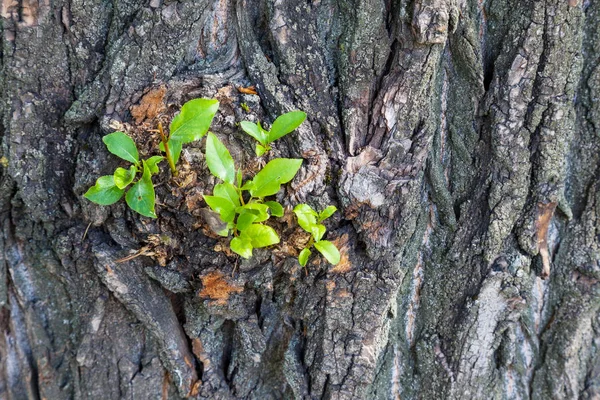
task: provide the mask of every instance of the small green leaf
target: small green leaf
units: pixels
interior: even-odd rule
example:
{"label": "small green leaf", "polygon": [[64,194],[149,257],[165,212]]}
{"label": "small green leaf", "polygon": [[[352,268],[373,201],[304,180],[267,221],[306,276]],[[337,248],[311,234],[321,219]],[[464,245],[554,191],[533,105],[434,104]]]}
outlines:
{"label": "small green leaf", "polygon": [[230,249],[234,252],[242,257],[247,259],[251,257],[253,248],[251,241],[249,238],[236,237],[231,240],[230,245]]}
{"label": "small green leaf", "polygon": [[266,145],[267,141],[267,133],[263,130],[257,125],[249,121],[240,121],[240,127],[249,135],[257,140],[260,144]]}
{"label": "small green leaf", "polygon": [[323,240],[315,243],[314,245],[317,249],[331,264],[335,265],[339,263],[340,259],[340,255],[339,251],[334,244],[327,240]]}
{"label": "small green leaf", "polygon": [[332,215],[337,211],[337,207],[331,205],[327,207],[320,213],[319,212],[318,221],[320,222],[328,218]]}
{"label": "small green leaf", "polygon": [[255,153],[257,157],[261,157],[266,152],[266,148],[263,146],[259,144],[257,144],[255,148]]}
{"label": "small green leaf", "polygon": [[298,171],[302,163],[302,159],[296,159],[278,158],[267,163],[263,169],[255,175],[253,182],[253,186],[250,190],[251,195],[255,197],[263,197],[276,194],[280,189],[281,184],[286,183],[292,180]]}
{"label": "small green leaf", "polygon": [[118,201],[123,195],[124,191],[116,186],[113,175],[106,175],[108,176],[103,176],[97,179],[96,184],[89,189],[84,195],[88,200],[100,205],[111,205]]}
{"label": "small green leaf", "polygon": [[237,212],[241,213],[247,211],[252,213],[257,216],[256,222],[261,222],[265,221],[269,218],[268,209],[268,205],[254,202],[253,203],[249,203],[239,208],[238,208]]}
{"label": "small green leaf", "polygon": [[264,203],[264,204],[268,206],[270,210],[272,215],[276,217],[281,217],[284,215],[284,211],[283,206],[279,203],[275,201],[268,201]]}
{"label": "small green leaf", "polygon": [[248,212],[244,212],[239,215],[239,216],[237,220],[237,229],[241,231],[246,230],[252,223],[256,221],[257,217],[255,214]]}
{"label": "small green leaf", "polygon": [[311,226],[310,232],[316,242],[320,241],[324,235],[326,231],[326,227],[324,225],[320,224],[316,224]]}
{"label": "small green leaf", "polygon": [[236,207],[240,207],[240,201],[238,193],[234,185],[228,182],[225,182],[215,185],[213,192],[214,196],[222,197],[230,200]]}
{"label": "small green leaf", "polygon": [[251,224],[247,229],[242,232],[241,236],[244,238],[249,238],[253,247],[256,248],[266,247],[275,244],[279,243],[279,237],[273,228],[266,225],[256,224]]}
{"label": "small green leaf", "polygon": [[305,231],[311,233],[312,226],[316,225],[316,217],[317,213],[307,204],[300,204],[295,207],[293,211],[296,215],[299,224]]}
{"label": "small green leaf", "polygon": [[131,165],[129,169],[126,169],[119,167],[115,170],[114,175],[114,184],[120,189],[124,189],[132,182],[136,175],[137,169],[135,165]]}
{"label": "small green leaf", "polygon": [[254,185],[253,181],[248,181],[244,183],[244,184],[240,189],[245,191],[252,190],[252,189],[254,186]]}
{"label": "small green leaf", "polygon": [[240,188],[241,188],[242,184],[243,176],[242,170],[240,169],[239,168],[236,174],[237,187]]}
{"label": "small green leaf", "polygon": [[212,174],[226,182],[234,184],[235,180],[235,171],[234,162],[228,150],[218,139],[214,134],[210,133],[209,132],[206,143],[206,160],[208,167]]}
{"label": "small green leaf", "polygon": [[162,161],[165,158],[162,156],[153,156],[149,158],[145,160],[145,161],[149,168],[151,175],[155,175],[159,173],[158,163]]}
{"label": "small green leaf", "polygon": [[181,143],[179,144],[189,143],[200,139],[206,134],[219,107],[219,102],[214,99],[209,99],[199,98],[187,102],[182,107],[180,113],[174,117],[170,125],[170,135],[169,139]]}
{"label": "small green leaf", "polygon": [[301,266],[306,266],[308,259],[312,253],[308,248],[306,248],[302,250],[299,255],[298,260]]}
{"label": "small green leaf", "polygon": [[227,222],[233,222],[235,215],[235,205],[227,198],[215,196],[211,196],[203,195],[204,199],[211,209],[219,213],[222,221]]}
{"label": "small green leaf", "polygon": [[[181,141],[169,139],[168,142],[169,149],[172,157],[175,164],[177,164],[178,160],[179,160],[182,149],[182,143]],[[162,152],[166,153],[165,148],[163,142],[159,143],[159,148]]]}
{"label": "small green leaf", "polygon": [[268,136],[268,143],[272,142],[296,129],[306,118],[306,113],[299,111],[293,111],[282,115],[277,118],[272,125],[271,129]]}
{"label": "small green leaf", "polygon": [[140,214],[147,217],[156,218],[155,209],[155,193],[153,184],[151,178],[151,173],[148,165],[144,160],[143,165],[143,175],[131,188],[126,195],[126,201],[129,207]]}
{"label": "small green leaf", "polygon": [[139,156],[137,148],[132,138],[122,132],[114,132],[103,137],[103,141],[111,153],[125,160],[133,163],[139,166]]}

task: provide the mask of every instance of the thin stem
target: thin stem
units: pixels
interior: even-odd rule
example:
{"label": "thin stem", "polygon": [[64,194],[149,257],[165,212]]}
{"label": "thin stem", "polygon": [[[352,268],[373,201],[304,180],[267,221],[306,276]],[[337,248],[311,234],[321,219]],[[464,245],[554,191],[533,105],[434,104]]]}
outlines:
{"label": "thin stem", "polygon": [[162,124],[160,121],[158,124],[158,129],[165,149],[166,157],[168,161],[173,176],[178,176],[178,172],[175,166],[168,144],[168,140],[165,135],[163,129]]}

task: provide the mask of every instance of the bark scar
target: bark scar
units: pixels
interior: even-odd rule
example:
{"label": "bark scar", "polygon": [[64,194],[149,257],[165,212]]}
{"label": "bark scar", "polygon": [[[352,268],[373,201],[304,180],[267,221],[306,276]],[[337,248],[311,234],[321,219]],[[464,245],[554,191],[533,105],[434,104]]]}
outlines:
{"label": "bark scar", "polygon": [[548,248],[548,239],[547,237],[549,226],[555,211],[557,203],[555,202],[551,202],[549,203],[538,203],[538,216],[536,222],[537,248],[542,259],[543,268],[540,277],[543,279],[547,279],[550,274],[550,256]]}

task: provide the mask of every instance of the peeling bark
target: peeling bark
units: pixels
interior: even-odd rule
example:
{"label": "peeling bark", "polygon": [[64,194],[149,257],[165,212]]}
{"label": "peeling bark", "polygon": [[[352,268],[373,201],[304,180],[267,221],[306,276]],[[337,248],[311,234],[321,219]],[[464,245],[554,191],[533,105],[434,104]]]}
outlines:
{"label": "peeling bark", "polygon": [[[548,399],[600,397],[600,219],[598,169],[600,150],[600,3],[587,0],[521,2],[512,0],[325,0],[79,1],[30,2],[9,0],[1,2],[0,110],[0,398],[176,399],[180,398],[471,399]],[[306,124],[273,145],[272,155],[304,158],[301,172],[277,199],[288,207],[304,201],[319,209],[333,203],[340,210],[329,221],[328,236],[341,250],[342,262],[334,268],[316,256],[304,271],[293,256],[299,234],[292,225],[280,224],[285,244],[270,250],[258,250],[252,260],[239,260],[208,230],[202,197],[215,184],[203,164],[202,143],[190,144],[182,153],[180,176],[172,180],[166,168],[157,178],[157,221],[138,216],[121,203],[101,208],[81,196],[97,178],[118,166],[100,140],[117,125],[134,136],[143,155],[156,154],[157,136],[149,131],[168,120],[185,101],[200,96],[217,98],[222,104],[211,129],[226,143],[238,165],[256,168],[251,141],[235,124],[243,119],[270,123],[278,114],[300,108],[309,114]]]}

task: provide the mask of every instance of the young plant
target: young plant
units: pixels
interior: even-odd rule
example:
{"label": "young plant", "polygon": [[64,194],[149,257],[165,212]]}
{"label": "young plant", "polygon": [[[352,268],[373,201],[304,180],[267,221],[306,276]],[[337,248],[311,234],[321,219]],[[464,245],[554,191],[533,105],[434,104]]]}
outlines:
{"label": "young plant", "polygon": [[226,237],[233,233],[233,237],[230,243],[230,249],[244,258],[250,258],[254,248],[260,248],[279,243],[280,239],[274,229],[262,223],[269,219],[271,215],[278,217],[283,216],[283,206],[275,201],[265,201],[266,197],[274,195],[279,191],[282,185],[292,180],[298,171],[302,163],[302,159],[295,159],[277,158],[266,164],[263,169],[256,174],[253,179],[242,183],[242,173],[240,169],[236,170],[233,159],[227,149],[214,134],[208,133],[206,144],[206,162],[211,173],[223,182],[215,185],[212,196],[204,196],[205,201],[214,212],[218,213],[223,224],[218,234]]}
{"label": "young plant", "polygon": [[303,267],[307,265],[308,259],[312,253],[310,249],[313,245],[331,264],[335,265],[339,263],[340,259],[340,255],[339,251],[333,243],[322,239],[326,232],[326,227],[320,223],[334,214],[337,209],[335,206],[329,206],[319,213],[314,210],[308,204],[299,204],[293,210],[296,215],[298,222],[302,229],[311,234],[311,238],[306,246],[300,253],[298,258],[299,262]]}
{"label": "young plant", "polygon": [[160,150],[164,152],[169,164],[171,171],[174,176],[179,175],[175,166],[179,159],[182,149],[183,144],[190,143],[199,140],[206,134],[219,107],[219,102],[215,99],[198,98],[189,101],[182,106],[180,113],[175,116],[172,121],[169,128],[170,133],[168,137],[164,134],[162,124],[159,123],[158,128],[161,137]]}
{"label": "young plant", "polygon": [[141,172],[141,176],[126,193],[126,201],[129,207],[140,214],[147,217],[156,218],[155,209],[155,195],[152,176],[158,173],[158,163],[164,158],[160,156],[154,156],[140,162],[138,150],[133,140],[123,132],[114,132],[103,137],[103,141],[111,153],[133,164],[127,169],[118,166],[113,175],[103,176],[97,179],[96,184],[89,189],[84,195],[88,200],[101,205],[110,205],[116,203],[123,195],[128,187],[134,180],[137,174]]}
{"label": "young plant", "polygon": [[270,131],[266,131],[261,125],[260,122],[256,124],[249,121],[243,121],[239,124],[243,130],[259,142],[256,146],[255,150],[257,157],[261,156],[271,149],[269,144],[295,130],[306,118],[306,113],[299,111],[292,111],[278,117],[273,123]]}

